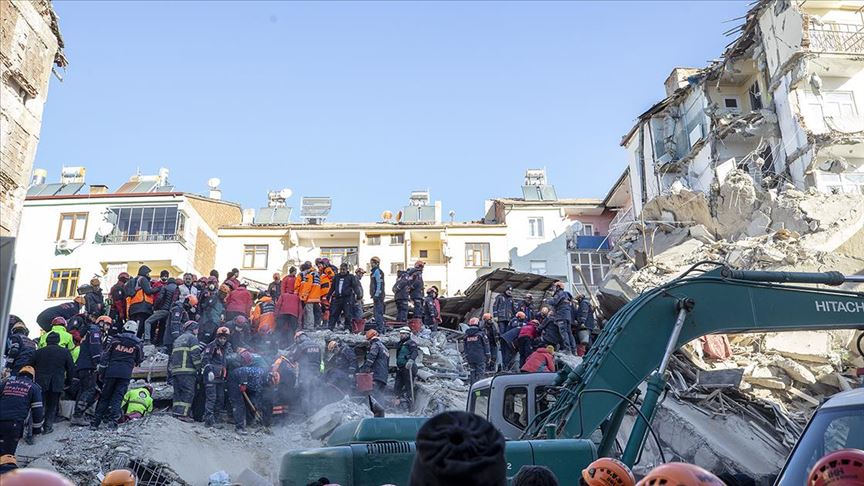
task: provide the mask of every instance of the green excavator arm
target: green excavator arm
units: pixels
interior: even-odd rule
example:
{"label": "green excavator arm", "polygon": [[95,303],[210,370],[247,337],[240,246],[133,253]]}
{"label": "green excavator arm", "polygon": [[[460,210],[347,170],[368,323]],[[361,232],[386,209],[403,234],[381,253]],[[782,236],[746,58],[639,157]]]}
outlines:
{"label": "green excavator arm", "polygon": [[[554,407],[534,420],[525,431],[523,439],[548,436],[553,428],[559,438],[587,438],[608,419],[614,423],[613,411],[620,410],[616,424],[610,428],[606,422],[603,429],[605,435],[616,434],[623,411],[622,400],[614,393],[591,391],[608,390],[629,397],[653,372],[655,380],[653,403],[649,403],[652,380],[642,410],[649,420],[665,382],[663,377],[669,354],[691,340],[708,334],[727,333],[864,328],[864,293],[789,284],[839,285],[849,281],[864,281],[861,277],[845,277],[837,272],[819,273],[759,272],[737,271],[722,267],[691,277],[684,277],[644,293],[620,309],[610,320],[579,366],[559,374],[561,393]],[[632,434],[624,460],[631,463],[643,440],[646,424],[639,420]]]}

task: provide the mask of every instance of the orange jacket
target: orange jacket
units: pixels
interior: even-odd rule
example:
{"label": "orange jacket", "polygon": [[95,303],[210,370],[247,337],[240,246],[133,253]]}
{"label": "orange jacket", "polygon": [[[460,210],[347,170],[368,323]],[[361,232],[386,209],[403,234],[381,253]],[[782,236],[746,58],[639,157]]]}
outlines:
{"label": "orange jacket", "polygon": [[328,293],[335,274],[334,270],[329,266],[324,266],[323,271],[320,272],[320,284],[322,291],[322,295],[326,295]]}
{"label": "orange jacket", "polygon": [[315,270],[308,270],[299,274],[295,281],[295,291],[304,303],[316,303],[320,302],[322,294],[320,275]]}
{"label": "orange jacket", "polygon": [[252,308],[251,319],[254,330],[260,334],[272,333],[275,329],[275,305],[270,297],[265,296],[260,298],[256,305]]}

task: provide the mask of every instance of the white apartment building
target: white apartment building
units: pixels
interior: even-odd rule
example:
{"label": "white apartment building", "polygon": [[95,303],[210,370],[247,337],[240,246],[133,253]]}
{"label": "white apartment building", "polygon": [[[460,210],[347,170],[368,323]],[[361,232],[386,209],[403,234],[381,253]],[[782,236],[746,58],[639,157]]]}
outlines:
{"label": "white apartment building", "polygon": [[160,176],[136,176],[110,194],[105,186],[83,184],[83,169],[64,170],[64,181],[56,184],[45,184],[43,171],[39,170],[25,200],[16,248],[16,273],[11,310],[35,330],[35,318],[42,309],[73,299],[78,286],[87,283],[95,276],[100,278],[106,295],[120,273],[125,271],[135,275],[140,265],[147,264],[157,277],[160,270],[167,269],[175,276],[189,271],[204,276],[214,267],[218,226],[238,223],[241,219],[241,208],[233,203],[177,191],[167,181],[167,170],[160,171]]}
{"label": "white apartment building", "polygon": [[706,193],[734,167],[748,171],[756,182],[770,188],[790,183],[800,189],[811,187],[823,192],[864,193],[864,99],[864,1],[777,1],[761,0],[747,13],[739,35],[719,59],[706,68],[675,68],[665,83],[667,97],[645,112],[621,142],[628,153],[628,176],[633,200],[633,214],[639,214],[644,204],[667,190],[676,182],[688,189]]}
{"label": "white apartment building", "polygon": [[[426,286],[437,285],[443,297],[457,295],[463,291],[478,277],[495,269],[508,266],[508,258],[505,226],[498,224],[464,223],[433,223],[322,223],[246,224],[223,226],[218,231],[216,267],[222,269],[238,268],[242,279],[250,280],[256,285],[265,286],[271,281],[274,271],[284,275],[291,266],[299,267],[304,261],[313,261],[318,257],[328,257],[335,266],[347,261],[354,267],[358,264],[368,269],[369,259],[374,256],[381,258],[381,267],[385,274],[388,296],[392,296],[391,288],[396,278],[397,271],[409,268],[418,260],[425,261],[424,278]],[[368,277],[363,280],[365,297],[369,300]]]}

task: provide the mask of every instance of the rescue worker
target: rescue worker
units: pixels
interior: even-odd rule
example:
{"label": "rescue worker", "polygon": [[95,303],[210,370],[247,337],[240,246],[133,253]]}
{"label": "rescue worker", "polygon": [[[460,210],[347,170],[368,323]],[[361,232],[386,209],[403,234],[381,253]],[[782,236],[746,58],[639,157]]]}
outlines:
{"label": "rescue worker", "polygon": [[154,344],[164,344],[165,329],[167,321],[174,303],[178,300],[179,292],[178,286],[175,279],[170,278],[170,273],[166,270],[160,271],[160,287],[153,306],[153,312],[146,320],[144,324],[144,345],[150,344],[151,340]]}
{"label": "rescue worker", "polygon": [[267,293],[275,303],[281,295],[281,275],[277,272],[273,274],[273,279],[269,285],[268,284]]}
{"label": "rescue worker", "polygon": [[247,284],[243,281],[236,289],[231,291],[225,300],[225,320],[231,320],[238,316],[242,316],[248,318],[253,305],[252,297],[247,288]]}
{"label": "rescue worker", "polygon": [[300,317],[302,312],[302,303],[295,290],[296,274],[296,268],[292,266],[289,270],[289,274],[284,277],[282,281],[282,288],[281,293],[276,303],[276,331],[280,346],[286,348],[293,344],[293,337],[299,328]]}
{"label": "rescue worker", "polygon": [[577,353],[580,357],[584,355],[590,343],[590,337],[594,332],[596,327],[595,322],[594,310],[589,297],[578,293],[573,303],[573,312],[574,324],[577,328],[578,332],[578,345]]}
{"label": "rescue worker", "polygon": [[179,294],[178,298],[182,299],[186,299],[190,296],[194,296],[197,298],[199,295],[199,291],[195,284],[194,276],[190,273],[185,273],[183,277],[182,283],[178,283],[178,290]]}
{"label": "rescue worker", "polygon": [[16,322],[11,329],[11,335],[9,339],[9,345],[6,350],[6,367],[12,375],[16,375],[19,369],[28,365],[32,365],[33,356],[37,348],[36,342],[28,337],[29,330],[24,322]]}
{"label": "rescue worker", "polygon": [[403,327],[399,329],[399,341],[396,354],[396,371],[394,383],[394,393],[397,398],[406,403],[409,410],[413,409],[414,393],[414,381],[417,371],[416,361],[418,356],[418,347],[415,341],[411,337],[411,329],[407,327]]}
{"label": "rescue worker", "polygon": [[527,293],[517,306],[517,311],[521,311],[526,315],[526,320],[530,320],[534,319],[537,313],[534,308],[533,295],[529,293]]}
{"label": "rescue worker", "polygon": [[353,308],[356,302],[356,293],[357,281],[355,276],[349,272],[349,264],[344,262],[340,264],[339,271],[332,279],[327,296],[330,308],[328,327],[332,332],[341,318],[344,318],[345,328],[351,328],[350,323],[353,316]]}
{"label": "rescue worker", "polygon": [[223,326],[217,330],[215,339],[206,346],[201,354],[206,400],[204,417],[206,426],[211,427],[221,420],[220,416],[225,400],[224,390],[227,377],[227,356],[235,351],[229,341],[230,333],[229,329]]}
{"label": "rescue worker", "polygon": [[564,352],[573,353],[575,350],[575,338],[573,337],[571,325],[572,319],[571,307],[572,297],[565,289],[565,283],[557,280],[554,284],[554,293],[547,303],[554,318],[555,324],[558,328],[562,343],[561,348]]}
{"label": "rescue worker", "polygon": [[383,397],[383,393],[386,388],[389,371],[389,352],[386,347],[381,341],[377,330],[370,330],[365,333],[365,337],[369,344],[364,363],[361,367],[361,372],[373,374],[374,389],[373,393],[380,402]]}
{"label": "rescue worker", "polygon": [[636,484],[641,486],[656,485],[676,485],[699,486],[726,486],[723,482],[712,473],[700,467],[695,465],[677,462],[669,462],[661,465],[653,469],[641,480]]}
{"label": "rescue worker", "polygon": [[164,343],[166,350],[166,354],[171,355],[174,341],[181,335],[184,324],[192,319],[194,315],[193,309],[198,305],[197,297],[191,294],[188,298],[176,300],[172,306],[168,319],[167,327],[164,339]]}
{"label": "rescue worker", "polygon": [[154,310],[153,304],[160,289],[151,285],[150,278],[151,269],[146,265],[141,265],[135,278],[128,281],[124,289],[126,297],[127,309],[126,317],[139,323],[138,337],[143,336],[144,330],[144,323],[152,314]]}
{"label": "rescue worker", "polygon": [[355,351],[347,344],[332,339],[327,345],[327,350],[330,355],[325,368],[325,381],[335,386],[345,393],[349,393],[353,388],[354,380],[357,364],[357,359]]}
{"label": "rescue worker", "polygon": [[47,308],[40,313],[36,319],[37,323],[46,333],[52,331],[58,317],[61,318],[65,328],[66,322],[79,313],[85,304],[85,297],[80,295],[69,302]]}
{"label": "rescue worker", "polygon": [[118,276],[118,281],[109,289],[109,297],[110,301],[109,314],[113,321],[117,321],[122,322],[126,320],[127,316],[126,311],[127,311],[125,287],[131,276],[126,272],[121,272]]}
{"label": "rescue worker", "polygon": [[118,470],[113,470],[106,474],[100,486],[137,486],[137,478],[133,472],[127,469],[116,469]]}
{"label": "rescue worker", "polygon": [[321,283],[319,273],[313,268],[311,263],[307,261],[301,265],[301,272],[295,283],[295,291],[303,304],[303,315],[302,328],[309,330],[320,327],[321,323]]}
{"label": "rescue worker", "polygon": [[131,389],[125,394],[121,403],[121,408],[123,415],[120,422],[124,422],[141,418],[145,415],[153,412],[153,386],[148,383],[140,387]]}
{"label": "rescue worker", "polygon": [[351,314],[352,320],[352,331],[356,333],[362,332],[365,326],[363,303],[364,295],[362,283],[362,279],[366,272],[363,268],[359,267],[355,269],[355,297]]}
{"label": "rescue worker", "polygon": [[224,305],[218,289],[218,277],[211,276],[207,278],[207,284],[205,289],[199,293],[199,312],[200,316],[199,323],[199,340],[205,344],[211,342],[214,338],[216,329],[221,326],[224,309]]}
{"label": "rescue worker", "polygon": [[190,411],[195,394],[196,378],[201,366],[201,347],[197,339],[198,323],[190,320],[183,325],[183,333],[175,340],[169,360],[169,370],[172,378],[173,392],[173,402],[172,413],[174,417],[187,422],[192,421]]}
{"label": "rescue worker", "polygon": [[276,336],[275,332],[276,328],[276,304],[266,291],[261,291],[250,315],[250,319],[259,345],[257,349],[275,352],[277,347]]}
{"label": "rescue worker", "polygon": [[43,397],[41,387],[34,381],[35,371],[32,366],[24,366],[18,370],[18,375],[4,380],[0,384],[0,455],[10,454],[14,455],[19,441],[23,435],[24,424],[28,416],[32,411],[32,425],[34,434],[40,433],[44,418]]}
{"label": "rescue worker", "polygon": [[516,355],[518,350],[517,345],[517,341],[521,327],[525,324],[525,315],[522,311],[518,311],[505,328],[500,337],[500,347],[502,354],[502,359],[505,370],[509,370],[515,362]]}
{"label": "rescue worker", "polygon": [[105,305],[101,287],[101,281],[97,278],[90,279],[90,288],[84,293],[85,301],[85,312],[92,322],[93,321],[105,313]]}
{"label": "rescue worker", "polygon": [[317,388],[321,376],[322,354],[321,346],[314,340],[308,337],[304,331],[298,331],[294,336],[295,343],[288,352],[288,358],[297,364],[298,370],[297,375],[301,398],[301,408],[308,416],[313,413],[318,404],[318,393]]}
{"label": "rescue worker", "polygon": [[410,296],[410,281],[406,275],[406,272],[401,270],[397,272],[397,280],[392,289],[393,289],[396,308],[396,321],[402,323],[407,322],[408,316],[408,304]]}
{"label": "rescue worker", "polygon": [[230,371],[228,386],[229,396],[233,410],[233,416],[235,424],[235,430],[239,433],[244,433],[246,425],[246,400],[260,413],[268,413],[269,398],[267,394],[268,390],[279,382],[279,374],[259,367],[249,366],[243,366]]}
{"label": "rescue worker", "polygon": [[493,305],[493,313],[498,325],[499,334],[503,334],[506,331],[516,311],[514,302],[512,296],[512,287],[507,287],[504,292],[497,295]]}
{"label": "rescue worker", "polygon": [[499,335],[500,335],[497,323],[495,322],[491,313],[484,313],[482,316],[482,320],[480,323],[480,329],[486,334],[489,345],[491,357],[488,363],[487,371],[495,371],[497,367]]}
{"label": "rescue worker", "polygon": [[634,476],[629,468],[623,463],[613,458],[608,458],[604,457],[594,461],[581,471],[580,486],[607,486],[611,485],[622,486],[635,486],[636,482]]}
{"label": "rescue worker", "polygon": [[236,317],[232,320],[224,324],[230,331],[230,340],[233,348],[237,350],[250,347],[250,341],[251,327],[247,318],[241,315]]}
{"label": "rescue worker", "polygon": [[559,327],[556,323],[553,315],[548,307],[542,307],[540,313],[541,320],[537,330],[540,334],[542,342],[545,344],[552,345],[559,349],[564,348],[564,342]]}
{"label": "rescue worker", "polygon": [[73,376],[74,364],[70,351],[59,345],[60,339],[58,333],[52,332],[47,334],[45,347],[38,349],[34,354],[33,366],[36,371],[36,380],[42,391],[45,408],[45,424],[43,428],[43,433],[52,433],[61,395],[65,387],[71,385]]}
{"label": "rescue worker", "polygon": [[519,367],[524,366],[527,359],[536,347],[535,343],[540,334],[536,327],[540,324],[535,320],[531,320],[520,328],[516,343],[519,354]]}
{"label": "rescue worker", "polygon": [[133,320],[126,322],[121,333],[111,337],[108,341],[102,355],[97,373],[104,373],[103,383],[95,414],[91,423],[91,430],[97,430],[103,419],[107,419],[110,428],[116,428],[116,421],[121,417],[120,408],[121,401],[127,390],[133,369],[142,362],[144,354],[142,344],[136,333],[140,326],[138,322]]}
{"label": "rescue worker", "polygon": [[520,370],[523,372],[531,373],[542,372],[552,372],[556,371],[554,355],[554,347],[550,345],[539,347],[530,355]]}
{"label": "rescue worker", "polygon": [[440,302],[438,296],[438,288],[435,286],[431,286],[426,292],[426,296],[423,302],[423,324],[434,332],[438,332],[438,326],[442,321],[440,314]]}
{"label": "rescue worker", "polygon": [[70,351],[74,348],[74,344],[72,336],[67,330],[67,322],[63,317],[57,316],[51,322],[51,327],[49,331],[41,336],[39,340],[39,348],[46,346],[47,334],[53,332],[57,334],[60,340],[59,343],[62,347],[69,349]]}
{"label": "rescue worker", "polygon": [[411,281],[409,294],[413,304],[413,318],[423,320],[423,315],[424,283],[423,278],[423,271],[425,266],[425,262],[421,260],[416,261],[413,269],[409,270],[409,277]]}
{"label": "rescue worker", "polygon": [[103,335],[102,326],[111,326],[113,322],[109,316],[100,316],[95,323],[90,324],[81,340],[78,357],[76,361],[76,373],[79,385],[79,389],[71,422],[74,425],[87,425],[84,415],[85,411],[95,403],[97,396],[96,369],[99,363],[103,349],[102,343]]}
{"label": "rescue worker", "polygon": [[329,259],[325,257],[323,258],[318,258],[314,261],[320,276],[321,297],[320,302],[321,306],[321,319],[315,321],[327,321],[329,324],[329,319],[330,303],[327,297],[330,292],[331,284],[338,270],[335,266],[331,264]]}
{"label": "rescue worker", "polygon": [[470,376],[469,380],[471,385],[483,377],[487,369],[489,363],[492,359],[490,349],[489,339],[486,332],[479,327],[479,318],[473,317],[468,320],[468,328],[465,332],[463,337],[465,358],[469,366]]}
{"label": "rescue worker", "polygon": [[370,282],[369,287],[370,295],[373,301],[373,314],[376,327],[379,333],[383,333],[385,329],[384,316],[385,283],[384,274],[380,267],[380,258],[373,256],[370,260]]}

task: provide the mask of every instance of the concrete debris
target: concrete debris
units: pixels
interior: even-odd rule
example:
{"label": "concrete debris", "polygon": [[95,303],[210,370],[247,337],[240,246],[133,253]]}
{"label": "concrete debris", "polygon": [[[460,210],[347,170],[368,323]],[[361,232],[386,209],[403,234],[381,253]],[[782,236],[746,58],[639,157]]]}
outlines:
{"label": "concrete debris", "polygon": [[773,352],[789,358],[818,363],[832,363],[831,352],[831,336],[828,332],[816,333],[803,331],[798,332],[770,333],[766,335],[763,343],[765,352]]}

